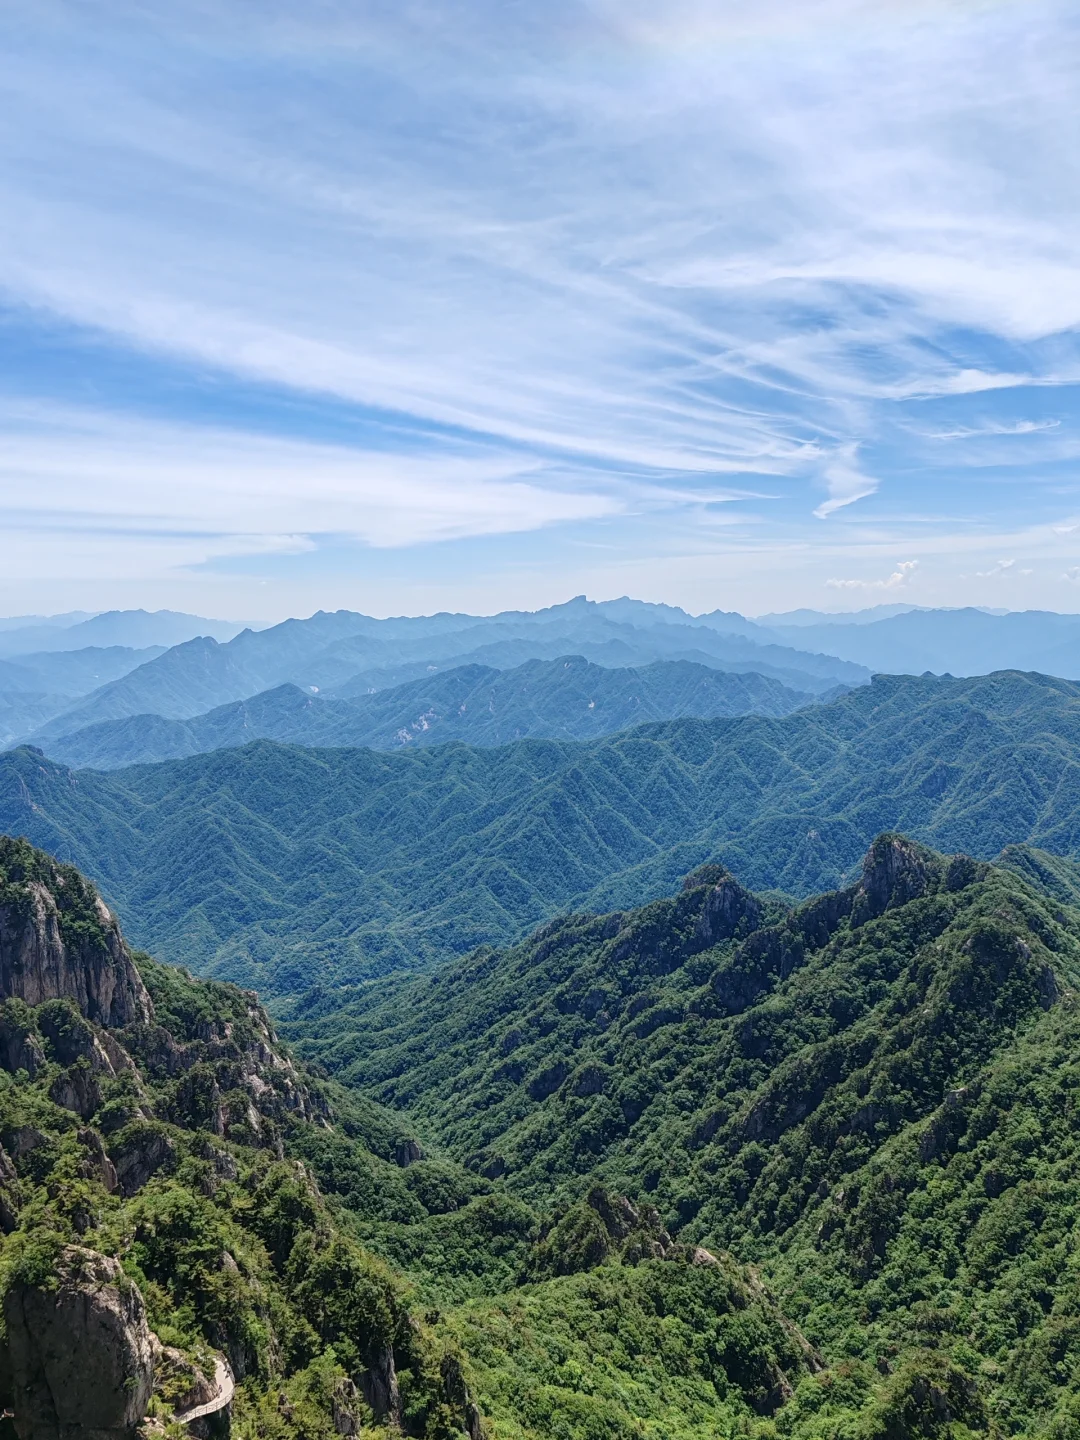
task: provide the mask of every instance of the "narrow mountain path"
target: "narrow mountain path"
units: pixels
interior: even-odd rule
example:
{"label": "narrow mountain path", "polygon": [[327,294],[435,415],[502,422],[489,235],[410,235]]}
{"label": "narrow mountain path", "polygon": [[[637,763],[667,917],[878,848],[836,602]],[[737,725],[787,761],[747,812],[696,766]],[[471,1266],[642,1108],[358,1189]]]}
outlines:
{"label": "narrow mountain path", "polygon": [[218,1412],[231,1403],[235,1388],[234,1380],[230,1367],[221,1357],[216,1357],[214,1379],[217,1392],[214,1398],[187,1411],[174,1415],[174,1423],[185,1425],[198,1419]]}

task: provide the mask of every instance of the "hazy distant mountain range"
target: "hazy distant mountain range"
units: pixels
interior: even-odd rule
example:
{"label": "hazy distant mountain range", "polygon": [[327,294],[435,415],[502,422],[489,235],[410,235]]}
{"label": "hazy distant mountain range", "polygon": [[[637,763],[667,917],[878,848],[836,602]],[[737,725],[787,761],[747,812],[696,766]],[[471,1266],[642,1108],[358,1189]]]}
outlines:
{"label": "hazy distant mountain range", "polygon": [[[113,766],[185,754],[262,735],[305,743],[389,745],[433,707],[439,722],[413,732],[425,743],[454,738],[490,745],[523,735],[590,736],[647,718],[673,718],[681,714],[779,713],[867,681],[873,672],[970,675],[1015,668],[1072,678],[1080,675],[1080,616],[1041,612],[994,613],[979,609],[935,610],[888,604],[844,617],[806,610],[751,619],[729,611],[693,616],[675,607],[625,599],[598,603],[579,598],[535,612],[511,611],[488,617],[455,614],[377,619],[348,611],[324,612],[261,629],[170,612],[112,612],[95,616],[23,617],[21,622],[0,622],[0,745],[29,742],[72,763]],[[473,682],[459,677],[431,690],[432,677],[454,671],[515,672],[531,662],[557,662],[573,656],[614,674],[590,680],[594,713],[579,715],[578,697],[556,686],[544,701],[510,701],[516,682],[501,685],[497,719],[481,726],[463,691]],[[761,678],[779,687],[708,683],[699,670]],[[460,690],[468,719],[453,722],[444,711]],[[651,682],[639,677],[656,665],[692,666],[694,671],[653,673]],[[371,694],[400,691],[372,707]],[[304,702],[281,687],[293,687],[318,703]]]}
{"label": "hazy distant mountain range", "polygon": [[104,612],[94,615],[78,612],[52,617],[26,616],[0,621],[0,656],[24,655],[36,652],[69,651],[90,647],[108,647],[121,646],[138,649],[153,646],[169,647],[200,635],[211,635],[218,640],[228,640],[245,628],[243,623],[208,619],[178,612],[133,610]]}

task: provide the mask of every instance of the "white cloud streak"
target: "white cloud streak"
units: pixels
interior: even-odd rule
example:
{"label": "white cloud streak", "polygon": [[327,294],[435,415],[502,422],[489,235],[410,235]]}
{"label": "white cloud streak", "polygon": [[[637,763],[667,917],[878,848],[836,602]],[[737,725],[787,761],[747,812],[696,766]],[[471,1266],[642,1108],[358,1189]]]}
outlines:
{"label": "white cloud streak", "polygon": [[995,580],[1007,578],[1012,579],[1018,576],[1030,576],[1033,572],[1031,568],[1019,568],[1015,558],[1001,558],[994,564],[984,571],[975,571],[975,578]]}
{"label": "white cloud streak", "polygon": [[[35,110],[37,137],[28,166],[8,147],[2,270],[10,293],[159,350],[520,440],[681,467],[788,465],[790,406],[766,417],[755,404],[730,407],[692,385],[693,416],[678,401],[683,367],[712,362],[761,383],[757,348],[788,330],[792,306],[828,304],[834,320],[817,331],[827,399],[850,388],[852,359],[836,353],[837,287],[902,294],[913,313],[850,317],[853,345],[891,350],[910,326],[961,322],[1029,338],[1080,322],[1077,172],[1061,154],[1055,129],[1070,111],[1068,50],[1051,51],[1062,12],[1044,4],[916,10],[860,4],[771,4],[750,24],[737,4],[674,4],[661,22],[631,5],[554,5],[546,56],[531,58],[512,20],[477,3],[470,32],[505,71],[465,64],[434,9],[352,21],[328,4],[301,21],[293,8],[233,3],[215,12],[226,33],[247,26],[251,58],[264,80],[246,109],[227,80],[241,61],[225,42],[212,79],[197,7],[140,6],[117,63],[104,60],[111,6],[78,7],[104,27],[95,65],[84,66],[75,7],[57,3],[48,53],[12,51],[4,77],[15,112]],[[924,353],[883,389],[939,395],[1016,382]],[[389,122],[362,101],[364,77],[391,99]],[[287,32],[310,67],[306,75],[281,48]],[[574,56],[584,35],[599,60],[589,71]],[[148,66],[141,79],[130,65],[141,34]],[[383,67],[365,75],[364,45]],[[702,296],[715,295],[721,312],[703,313]],[[1016,135],[1000,146],[1006,113]],[[38,104],[52,90],[48,120]]]}
{"label": "white cloud streak", "polygon": [[8,579],[24,563],[30,575],[41,557],[30,548],[30,536],[84,537],[93,551],[108,542],[131,550],[165,544],[173,564],[198,564],[217,557],[293,553],[312,547],[312,536],[344,536],[378,548],[525,531],[619,514],[625,502],[613,494],[557,486],[518,456],[476,453],[412,456],[205,429],[201,431],[50,407],[39,410],[9,407],[0,416],[9,435],[0,458],[0,528],[20,542],[6,546]]}
{"label": "white cloud streak", "polygon": [[917,560],[899,561],[892,573],[883,579],[872,580],[852,579],[830,579],[826,581],[827,588],[833,589],[857,591],[892,591],[904,587],[911,579],[919,564]]}
{"label": "white cloud streak", "polygon": [[813,513],[819,519],[825,519],[836,511],[875,493],[878,488],[878,482],[863,472],[857,464],[858,445],[852,444],[841,448],[830,462],[824,466],[823,474],[828,490],[828,499],[817,506]]}
{"label": "white cloud streak", "polygon": [[[994,404],[1080,377],[1080,160],[1060,142],[1075,117],[1080,28],[1070,6],[1050,0],[763,0],[752,8],[733,0],[552,0],[541,12],[475,0],[401,6],[207,0],[12,0],[0,86],[11,121],[0,136],[0,294],[25,312],[86,327],[143,356],[288,394],[332,398],[452,432],[422,448],[412,435],[395,458],[367,447],[278,441],[177,420],[168,442],[143,421],[14,433],[3,504],[19,524],[28,485],[47,498],[33,513],[176,536],[178,552],[310,543],[304,536],[341,533],[382,548],[602,520],[673,506],[689,510],[767,492],[772,510],[824,519],[880,490],[873,514],[917,479],[892,480],[885,448],[905,407],[936,407],[922,433],[1008,445],[1057,423],[993,411]],[[992,420],[957,407],[982,396]]]}

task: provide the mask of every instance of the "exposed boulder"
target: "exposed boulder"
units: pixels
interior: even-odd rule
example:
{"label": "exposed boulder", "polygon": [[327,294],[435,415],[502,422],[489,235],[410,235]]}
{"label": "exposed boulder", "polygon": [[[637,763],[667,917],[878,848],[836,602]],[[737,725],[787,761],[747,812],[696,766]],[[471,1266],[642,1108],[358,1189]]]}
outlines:
{"label": "exposed boulder", "polygon": [[197,1408],[213,1400],[218,1392],[213,1377],[208,1375],[187,1355],[177,1348],[156,1343],[155,1347],[154,1394],[177,1416]]}
{"label": "exposed boulder", "polygon": [[18,1221],[18,1213],[21,1207],[21,1196],[18,1176],[13,1163],[7,1152],[0,1147],[0,1231],[6,1234],[14,1230]]}
{"label": "exposed boulder", "polygon": [[4,1147],[17,1163],[37,1150],[50,1144],[49,1137],[37,1127],[30,1125],[21,1125],[4,1131]]}
{"label": "exposed boulder", "polygon": [[80,1063],[56,1076],[49,1088],[49,1097],[56,1105],[73,1112],[86,1121],[101,1107],[102,1097],[98,1076],[84,1063]]}
{"label": "exposed boulder", "polygon": [[123,1275],[119,1262],[82,1247],[64,1246],[55,1266],[55,1288],[21,1279],[14,1280],[3,1299],[13,1391],[14,1425],[19,1440],[130,1440],[147,1412],[154,1381],[154,1345],[141,1296],[136,1286]]}
{"label": "exposed boulder", "polygon": [[155,1386],[156,1392],[173,1413],[173,1424],[184,1427],[193,1440],[213,1440],[229,1436],[232,1401],[235,1391],[234,1376],[224,1356],[215,1355],[213,1375],[208,1375],[176,1348],[158,1346]]}
{"label": "exposed boulder", "polygon": [[350,1437],[359,1435],[362,1422],[360,1416],[361,1396],[353,1382],[345,1376],[335,1386],[331,1399],[333,1425],[336,1433],[342,1436]]}
{"label": "exposed boulder", "polygon": [[[695,941],[704,947],[710,947],[737,936],[744,936],[757,930],[762,922],[762,909],[757,897],[743,887],[729,874],[723,872],[711,884],[695,928]],[[701,867],[710,872],[720,867]]]}
{"label": "exposed boulder", "polygon": [[378,1420],[388,1423],[401,1429],[403,1420],[401,1402],[393,1352],[391,1346],[386,1346],[375,1357],[369,1369],[362,1372],[360,1379],[364,1398]]}
{"label": "exposed boulder", "polygon": [[400,1167],[405,1168],[424,1159],[424,1151],[417,1140],[410,1137],[399,1139],[395,1148],[395,1160]]}
{"label": "exposed boulder", "polygon": [[483,1440],[484,1433],[479,1412],[472,1398],[465,1380],[460,1362],[456,1355],[449,1353],[443,1357],[440,1367],[445,1396],[448,1404],[455,1410],[462,1414],[465,1424],[465,1433],[473,1440]]}
{"label": "exposed boulder", "polygon": [[106,1152],[101,1138],[97,1131],[91,1128],[85,1128],[78,1131],[78,1139],[85,1152],[85,1157],[80,1166],[80,1171],[84,1177],[95,1181],[111,1194],[118,1188],[118,1179],[116,1169]]}

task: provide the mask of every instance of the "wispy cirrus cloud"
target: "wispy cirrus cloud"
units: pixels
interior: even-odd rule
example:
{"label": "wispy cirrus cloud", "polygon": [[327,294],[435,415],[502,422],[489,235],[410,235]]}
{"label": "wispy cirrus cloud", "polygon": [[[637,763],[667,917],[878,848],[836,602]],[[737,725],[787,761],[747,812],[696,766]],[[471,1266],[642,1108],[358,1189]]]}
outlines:
{"label": "wispy cirrus cloud", "polygon": [[[0,529],[8,531],[111,535],[118,545],[164,536],[173,536],[190,564],[218,556],[283,553],[312,547],[311,536],[347,535],[379,548],[519,532],[610,516],[624,508],[623,495],[562,484],[522,456],[461,445],[453,452],[414,454],[263,436],[204,426],[194,435],[188,427],[102,415],[94,411],[8,405],[0,410],[8,439],[0,456]],[[703,503],[719,503],[729,497],[724,491],[704,493]],[[638,503],[663,503],[663,494],[644,491]],[[8,564],[18,564],[11,547]]]}
{"label": "wispy cirrus cloud", "polygon": [[[100,0],[10,4],[0,83],[12,121],[0,137],[0,295],[53,357],[37,374],[38,397],[64,406],[102,392],[108,354],[133,356],[144,373],[100,405],[138,430],[150,411],[184,440],[158,450],[137,440],[142,488],[134,486],[109,426],[86,443],[79,473],[105,509],[158,510],[178,535],[186,520],[171,508],[186,464],[198,495],[230,428],[241,452],[223,534],[257,535],[271,511],[281,535],[401,547],[626,519],[625,543],[648,548],[657,506],[693,518],[717,503],[753,544],[822,544],[803,529],[875,494],[873,515],[993,510],[998,529],[1067,483],[1059,451],[1025,453],[1022,508],[1004,485],[979,490],[919,439],[979,438],[1008,477],[1012,437],[1068,427],[1040,410],[1039,395],[1080,380],[1080,165],[1059,143],[1075,115],[1080,26],[1070,6],[1050,0],[884,5],[867,0],[765,0],[751,10],[733,0],[553,0],[543,14],[482,0],[402,7]],[[38,437],[37,487],[57,515],[76,503],[55,446]],[[26,392],[31,369],[16,350],[0,387]],[[259,452],[259,435],[291,456],[279,467]],[[333,504],[321,488],[331,473],[347,476]],[[836,570],[823,553],[816,584]]]}
{"label": "wispy cirrus cloud", "polygon": [[1048,419],[1043,421],[1023,420],[1012,423],[992,421],[978,425],[958,427],[954,429],[924,432],[929,439],[940,440],[966,439],[1012,435],[1016,436],[1036,434],[1059,428],[1062,422],[1057,419]]}
{"label": "wispy cirrus cloud", "polygon": [[828,499],[817,506],[813,513],[818,519],[825,519],[836,511],[877,492],[879,482],[865,473],[857,463],[858,447],[855,443],[840,448],[836,455],[823,467],[823,477],[828,490]]}

